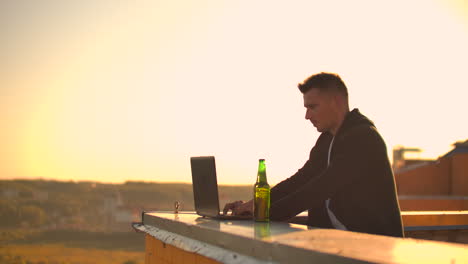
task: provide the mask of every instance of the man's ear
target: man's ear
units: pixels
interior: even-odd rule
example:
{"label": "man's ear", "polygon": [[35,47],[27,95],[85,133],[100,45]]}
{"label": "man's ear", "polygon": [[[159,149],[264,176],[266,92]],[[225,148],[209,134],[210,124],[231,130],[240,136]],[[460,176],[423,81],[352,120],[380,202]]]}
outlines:
{"label": "man's ear", "polygon": [[333,95],[333,101],[335,102],[336,106],[343,106],[345,103],[345,99],[343,98],[344,97],[338,94],[334,94],[336,95]]}
{"label": "man's ear", "polygon": [[335,106],[339,106],[341,103],[339,96],[340,95],[335,94],[334,93],[331,97],[332,104]]}

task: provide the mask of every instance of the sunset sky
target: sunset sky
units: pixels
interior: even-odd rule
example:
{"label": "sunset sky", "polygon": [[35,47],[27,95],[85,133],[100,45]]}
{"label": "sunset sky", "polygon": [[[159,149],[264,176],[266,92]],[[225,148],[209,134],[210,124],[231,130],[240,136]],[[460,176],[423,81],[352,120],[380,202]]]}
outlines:
{"label": "sunset sky", "polygon": [[437,158],[450,150],[454,142],[468,139],[467,105],[468,89],[468,1],[447,0],[395,1],[230,1],[214,0],[180,1],[169,0],[139,1],[22,1],[0,1],[0,179],[37,178],[113,182],[134,181],[191,182],[189,156],[214,155],[217,163],[218,181],[225,184],[251,184],[255,181],[258,159],[266,158],[268,181],[274,184],[291,175],[302,166],[319,134],[305,118],[305,110],[297,84],[312,74],[323,71],[338,72],[348,86],[351,105],[373,120],[386,141],[389,154],[395,145],[423,148],[420,158]]}

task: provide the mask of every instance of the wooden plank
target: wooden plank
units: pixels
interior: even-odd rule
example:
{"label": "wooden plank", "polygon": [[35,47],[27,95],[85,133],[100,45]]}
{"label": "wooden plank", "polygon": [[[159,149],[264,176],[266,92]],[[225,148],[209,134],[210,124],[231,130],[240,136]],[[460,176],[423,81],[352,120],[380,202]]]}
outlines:
{"label": "wooden plank", "polygon": [[153,244],[151,240],[154,239],[153,237],[147,234],[146,233],[145,240],[145,253],[146,251],[145,258],[145,264],[151,264],[152,262],[154,249],[152,248],[153,246]]}
{"label": "wooden plank", "polygon": [[461,225],[468,225],[468,211],[422,211],[420,212],[415,211],[411,212],[402,212],[402,218],[404,226],[438,226]]}

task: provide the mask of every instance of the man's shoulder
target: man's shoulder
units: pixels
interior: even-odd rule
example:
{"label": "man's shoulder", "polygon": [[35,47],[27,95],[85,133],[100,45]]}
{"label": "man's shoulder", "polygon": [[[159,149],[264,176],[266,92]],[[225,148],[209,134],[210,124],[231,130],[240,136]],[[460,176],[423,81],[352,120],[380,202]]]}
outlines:
{"label": "man's shoulder", "polygon": [[356,108],[347,114],[342,124],[340,129],[338,130],[337,137],[346,137],[350,135],[352,136],[358,134],[364,134],[369,133],[376,132],[375,126],[373,122],[359,111],[360,110]]}
{"label": "man's shoulder", "polygon": [[340,148],[348,149],[348,148],[364,150],[369,151],[375,154],[376,153],[386,154],[386,149],[387,149],[385,141],[377,130],[374,125],[360,125],[351,128],[343,134],[343,138],[337,142],[337,145],[340,145]]}
{"label": "man's shoulder", "polygon": [[381,144],[385,145],[384,141],[382,137],[376,128],[373,124],[360,124],[350,127],[344,131],[335,139],[337,144],[341,144],[345,145],[352,144],[352,145],[356,144],[360,144],[377,147],[383,145]]}
{"label": "man's shoulder", "polygon": [[362,124],[358,124],[349,127],[340,134],[340,136],[344,138],[348,137],[359,136],[375,134],[378,134],[378,132],[374,125],[369,123],[360,123]]}

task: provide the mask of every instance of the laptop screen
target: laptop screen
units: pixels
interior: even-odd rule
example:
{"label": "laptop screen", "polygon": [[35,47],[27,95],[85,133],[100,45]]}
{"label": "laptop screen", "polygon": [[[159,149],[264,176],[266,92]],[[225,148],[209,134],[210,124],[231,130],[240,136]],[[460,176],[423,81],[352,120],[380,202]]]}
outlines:
{"label": "laptop screen", "polygon": [[216,175],[215,158],[212,156],[207,156],[203,157],[191,157],[191,164],[192,180],[195,209],[198,214],[204,216],[215,216],[219,215],[219,204],[217,180]]}

